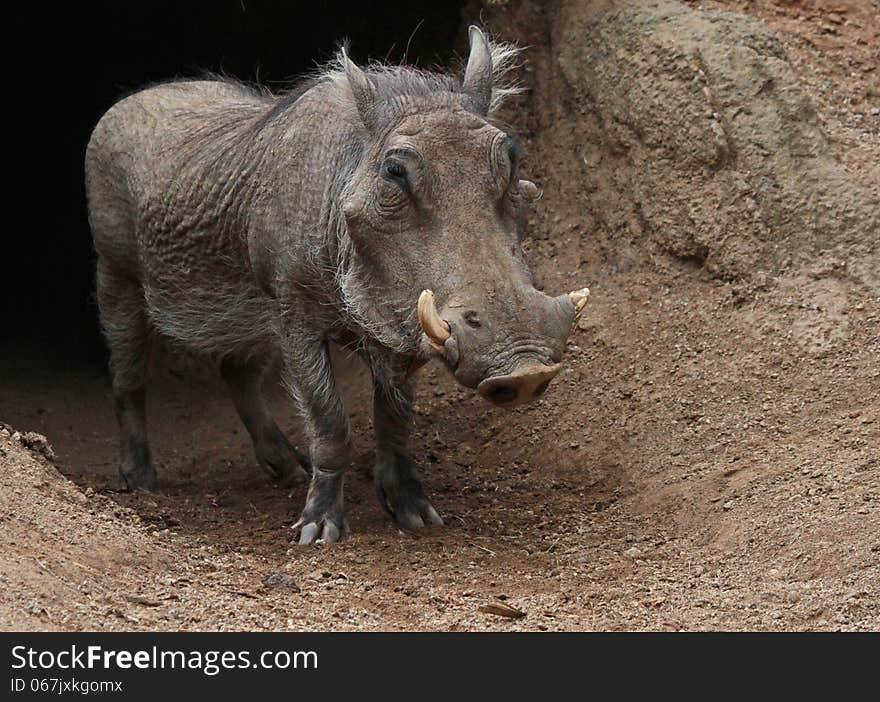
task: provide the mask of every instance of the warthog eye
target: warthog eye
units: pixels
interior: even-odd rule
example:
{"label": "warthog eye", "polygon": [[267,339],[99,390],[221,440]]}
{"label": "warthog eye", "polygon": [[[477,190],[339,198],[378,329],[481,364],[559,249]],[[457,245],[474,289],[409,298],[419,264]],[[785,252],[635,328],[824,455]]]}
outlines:
{"label": "warthog eye", "polygon": [[382,175],[388,179],[405,185],[407,181],[407,175],[406,170],[402,163],[394,159],[386,158],[382,165]]}

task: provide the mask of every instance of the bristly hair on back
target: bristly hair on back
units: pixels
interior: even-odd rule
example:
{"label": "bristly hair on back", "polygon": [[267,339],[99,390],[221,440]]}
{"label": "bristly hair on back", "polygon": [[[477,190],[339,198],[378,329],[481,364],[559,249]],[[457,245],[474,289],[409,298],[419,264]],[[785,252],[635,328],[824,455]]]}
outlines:
{"label": "bristly hair on back", "polygon": [[[251,120],[247,134],[254,135],[293,105],[310,89],[322,83],[332,83],[338,90],[334,91],[343,109],[353,107],[351,90],[346,76],[344,58],[348,42],[343,42],[334,58],[301,78],[285,90],[274,92],[263,85],[241,81],[228,76],[212,74],[206,77],[233,85],[242,92],[243,97],[248,97],[264,105],[255,119]],[[443,98],[463,95],[462,79],[464,73],[463,66],[453,74],[438,70],[427,70],[404,64],[397,65],[379,62],[371,62],[362,68],[374,84],[378,100],[391,100],[395,98]],[[524,89],[514,78],[519,65],[518,59],[523,49],[513,44],[487,39],[492,62],[492,90],[488,117],[498,110],[508,97],[522,93]]]}
{"label": "bristly hair on back", "polygon": [[[431,97],[440,93],[463,94],[462,82],[463,69],[452,75],[444,72],[420,69],[406,64],[397,65],[378,62],[371,62],[362,68],[373,83],[379,100],[401,97]],[[514,78],[522,48],[510,43],[496,41],[488,40],[492,62],[492,92],[489,110],[490,117],[508,97],[523,92],[523,88]],[[328,81],[338,86],[347,94],[349,90],[345,69],[345,56],[349,47],[345,42],[335,58],[320,68],[311,77],[312,84]]]}

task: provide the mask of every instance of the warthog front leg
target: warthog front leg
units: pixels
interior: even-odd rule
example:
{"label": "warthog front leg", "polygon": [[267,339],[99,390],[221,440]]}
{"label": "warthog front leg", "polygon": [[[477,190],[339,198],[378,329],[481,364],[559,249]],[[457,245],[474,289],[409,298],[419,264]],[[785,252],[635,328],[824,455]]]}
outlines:
{"label": "warthog front leg", "polygon": [[374,374],[373,388],[374,422],[377,455],[374,476],[375,487],[379,501],[401,527],[411,529],[420,528],[426,524],[442,525],[443,521],[423,493],[417,466],[410,457],[407,447],[412,421],[413,382],[409,381],[398,387],[379,378],[378,374]]}
{"label": "warthog front leg", "polygon": [[344,472],[351,459],[351,425],[338,391],[333,373],[326,339],[296,326],[295,322],[286,326],[283,343],[286,368],[286,381],[300,409],[309,441],[309,450],[312,467],[312,476],[305,506],[294,528],[300,530],[299,544],[310,544],[320,539],[326,542],[337,542],[347,527],[344,511],[343,496]]}
{"label": "warthog front leg", "polygon": [[302,466],[308,466],[308,460],[290,444],[269,413],[265,405],[262,392],[263,365],[254,361],[249,362],[226,358],[221,365],[221,373],[228,386],[233,402],[240,417],[252,439],[257,460],[273,479],[281,481],[285,484],[305,482],[309,478]]}

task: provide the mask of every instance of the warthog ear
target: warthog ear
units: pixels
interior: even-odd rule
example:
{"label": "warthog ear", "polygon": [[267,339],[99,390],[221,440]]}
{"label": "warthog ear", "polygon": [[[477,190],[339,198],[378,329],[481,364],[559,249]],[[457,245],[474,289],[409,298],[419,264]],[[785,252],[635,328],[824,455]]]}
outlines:
{"label": "warthog ear", "polygon": [[471,25],[469,31],[470,52],[462,85],[463,92],[470,96],[478,113],[484,116],[488,114],[492,99],[493,79],[493,70],[491,50],[488,42],[484,34],[478,27]]}
{"label": "warthog ear", "polygon": [[341,59],[347,79],[353,95],[358,112],[365,126],[371,128],[373,119],[372,109],[376,96],[375,87],[369,77],[352,61],[348,58],[346,48],[341,49]]}

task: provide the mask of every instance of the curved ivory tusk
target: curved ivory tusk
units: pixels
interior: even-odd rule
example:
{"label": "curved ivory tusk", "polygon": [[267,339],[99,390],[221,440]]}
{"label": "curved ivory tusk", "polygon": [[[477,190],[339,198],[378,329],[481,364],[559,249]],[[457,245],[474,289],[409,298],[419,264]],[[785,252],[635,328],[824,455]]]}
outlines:
{"label": "curved ivory tusk", "polygon": [[580,290],[571,292],[568,295],[570,300],[575,308],[575,318],[579,317],[590,297],[590,291],[587,287]]}
{"label": "curved ivory tusk", "polygon": [[540,199],[542,193],[535,184],[531,181],[521,179],[518,183],[519,190],[524,195],[527,200],[532,201]]}
{"label": "curved ivory tusk", "polygon": [[444,352],[443,345],[451,335],[448,323],[441,318],[436,308],[434,296],[431,290],[424,290],[420,295],[418,302],[418,315],[420,326],[436,350],[440,353]]}

